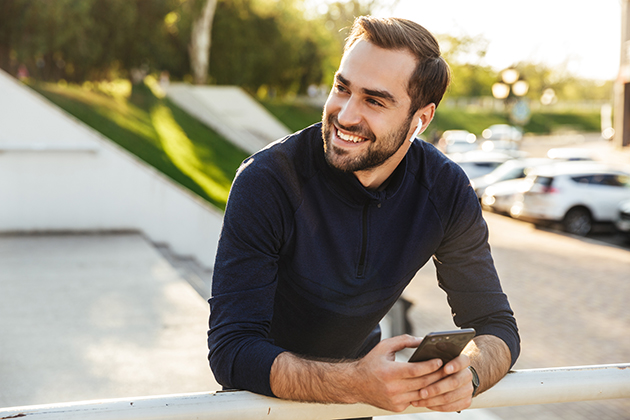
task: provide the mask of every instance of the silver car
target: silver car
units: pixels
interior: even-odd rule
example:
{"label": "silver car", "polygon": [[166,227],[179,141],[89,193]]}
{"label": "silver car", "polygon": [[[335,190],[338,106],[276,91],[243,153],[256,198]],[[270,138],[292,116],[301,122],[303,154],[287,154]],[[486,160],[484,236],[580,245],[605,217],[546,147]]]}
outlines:
{"label": "silver car", "polygon": [[478,177],[471,180],[471,184],[477,195],[481,199],[486,189],[486,188],[499,182],[515,179],[522,179],[535,167],[551,163],[551,159],[539,158],[528,158],[524,159],[515,159],[506,161],[497,167],[491,172],[481,177]]}
{"label": "silver car", "polygon": [[502,153],[491,153],[478,150],[464,153],[449,154],[448,157],[459,165],[470,179],[473,179],[488,174],[504,162],[505,162],[514,158],[512,156]]}

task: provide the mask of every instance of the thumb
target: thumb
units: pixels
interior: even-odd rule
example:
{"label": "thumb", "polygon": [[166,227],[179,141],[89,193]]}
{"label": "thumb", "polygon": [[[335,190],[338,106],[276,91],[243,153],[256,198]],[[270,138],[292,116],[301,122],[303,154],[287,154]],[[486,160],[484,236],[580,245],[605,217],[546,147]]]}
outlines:
{"label": "thumb", "polygon": [[383,340],[381,343],[387,352],[397,352],[406,348],[414,348],[418,346],[423,339],[406,334],[404,335],[397,336]]}

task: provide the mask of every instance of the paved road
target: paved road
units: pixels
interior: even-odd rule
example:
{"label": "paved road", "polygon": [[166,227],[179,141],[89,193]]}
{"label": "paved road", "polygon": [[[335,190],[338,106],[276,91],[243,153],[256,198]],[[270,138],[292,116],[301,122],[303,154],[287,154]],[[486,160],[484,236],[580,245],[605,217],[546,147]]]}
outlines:
{"label": "paved road", "polygon": [[[630,251],[590,238],[578,238],[553,231],[537,229],[534,225],[487,212],[485,216],[490,228],[490,241],[497,268],[517,318],[522,338],[522,354],[515,368],[520,369],[619,363],[630,363]],[[535,419],[630,419],[630,399],[617,400],[510,407],[488,410],[493,414],[506,420]],[[409,313],[416,335],[423,335],[430,331],[453,328],[449,309],[443,292],[436,286],[434,265],[430,264],[421,270],[405,292],[405,297],[415,303]]]}

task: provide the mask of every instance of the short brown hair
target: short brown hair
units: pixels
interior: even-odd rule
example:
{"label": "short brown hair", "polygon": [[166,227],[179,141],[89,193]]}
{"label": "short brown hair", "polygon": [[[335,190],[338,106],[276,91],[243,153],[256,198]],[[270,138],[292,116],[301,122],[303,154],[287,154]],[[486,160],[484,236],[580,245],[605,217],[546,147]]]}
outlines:
{"label": "short brown hair", "polygon": [[381,48],[397,50],[407,50],[415,56],[418,63],[408,82],[408,93],[411,99],[410,115],[427,105],[433,103],[438,106],[450,82],[450,71],[448,65],[441,56],[439,46],[432,34],[419,24],[405,19],[397,18],[377,18],[369,16],[362,16],[355,19],[349,36],[346,41],[344,51],[346,51],[359,40],[365,40]]}

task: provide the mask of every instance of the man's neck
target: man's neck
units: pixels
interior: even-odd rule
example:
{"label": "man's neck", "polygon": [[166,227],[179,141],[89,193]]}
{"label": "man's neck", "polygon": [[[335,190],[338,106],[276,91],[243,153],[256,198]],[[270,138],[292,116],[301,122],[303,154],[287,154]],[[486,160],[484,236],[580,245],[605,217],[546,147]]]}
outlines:
{"label": "man's neck", "polygon": [[380,165],[375,168],[362,171],[356,171],[354,174],[364,187],[371,190],[378,190],[391,175],[398,166],[405,156],[410,145],[408,141],[407,143],[402,145],[394,155]]}
{"label": "man's neck", "polygon": [[393,170],[388,173],[385,173],[381,171],[371,170],[363,171],[354,172],[354,174],[360,182],[364,187],[370,190],[377,190],[380,188],[393,172]]}

